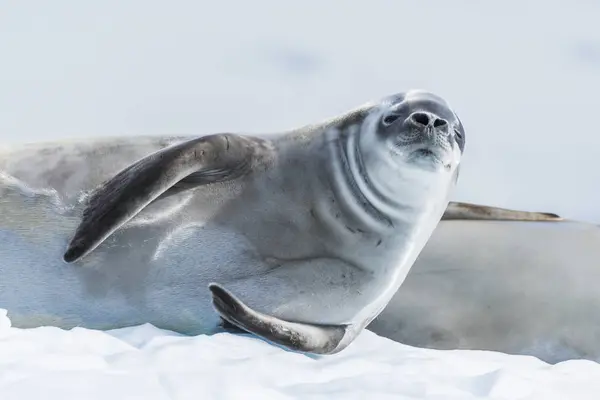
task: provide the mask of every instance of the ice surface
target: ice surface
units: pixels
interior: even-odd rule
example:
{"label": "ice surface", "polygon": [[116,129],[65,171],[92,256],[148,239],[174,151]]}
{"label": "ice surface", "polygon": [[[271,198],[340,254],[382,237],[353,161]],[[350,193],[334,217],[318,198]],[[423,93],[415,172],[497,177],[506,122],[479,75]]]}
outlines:
{"label": "ice surface", "polygon": [[187,337],[146,325],[104,332],[78,328],[69,331],[51,327],[28,329],[12,328],[4,310],[0,315],[0,400],[79,399],[94,400],[139,399],[149,400],[210,399],[436,399],[442,400],[465,399],[596,399],[600,390],[600,364],[588,361],[572,360],[552,366],[532,357],[480,351],[443,351],[414,348],[391,341],[366,331],[343,352],[332,356],[313,357],[286,351],[249,335],[224,333],[208,336]]}

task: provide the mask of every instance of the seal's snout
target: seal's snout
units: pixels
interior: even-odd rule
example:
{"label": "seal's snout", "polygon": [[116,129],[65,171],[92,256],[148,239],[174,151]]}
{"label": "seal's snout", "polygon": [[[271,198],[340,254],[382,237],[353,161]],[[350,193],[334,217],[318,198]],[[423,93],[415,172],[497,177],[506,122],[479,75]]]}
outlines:
{"label": "seal's snout", "polygon": [[410,124],[424,132],[438,131],[443,132],[447,132],[448,126],[448,122],[444,119],[432,113],[426,112],[421,111],[410,114],[407,120]]}
{"label": "seal's snout", "polygon": [[386,100],[381,107],[382,112],[378,114],[380,123],[376,125],[378,137],[384,140],[396,160],[411,163],[430,170],[437,170],[442,165],[446,171],[451,164],[458,165],[465,145],[465,138],[464,127],[455,112],[444,99],[434,94],[423,91],[410,91],[402,96],[397,96]]}

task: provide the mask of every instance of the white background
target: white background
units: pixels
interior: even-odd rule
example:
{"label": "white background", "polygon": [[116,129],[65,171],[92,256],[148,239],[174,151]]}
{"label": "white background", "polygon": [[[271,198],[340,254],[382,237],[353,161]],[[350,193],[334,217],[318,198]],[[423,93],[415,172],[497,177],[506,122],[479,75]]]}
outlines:
{"label": "white background", "polygon": [[57,138],[146,134],[204,134],[221,131],[270,132],[315,122],[367,101],[410,88],[424,88],[444,96],[458,112],[467,129],[467,148],[455,199],[525,209],[557,212],[567,217],[600,222],[600,100],[600,3],[592,0],[413,1],[271,0],[232,1],[66,0],[3,0],[0,9],[0,141],[5,142],[49,140]]}

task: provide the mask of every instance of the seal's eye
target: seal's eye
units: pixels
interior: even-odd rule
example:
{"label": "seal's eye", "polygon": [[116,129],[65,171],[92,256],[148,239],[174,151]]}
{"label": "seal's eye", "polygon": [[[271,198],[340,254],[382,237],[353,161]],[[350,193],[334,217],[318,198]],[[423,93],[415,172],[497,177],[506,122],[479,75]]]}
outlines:
{"label": "seal's eye", "polygon": [[386,116],[383,120],[384,124],[389,125],[391,124],[399,118],[399,115],[389,114],[391,115]]}

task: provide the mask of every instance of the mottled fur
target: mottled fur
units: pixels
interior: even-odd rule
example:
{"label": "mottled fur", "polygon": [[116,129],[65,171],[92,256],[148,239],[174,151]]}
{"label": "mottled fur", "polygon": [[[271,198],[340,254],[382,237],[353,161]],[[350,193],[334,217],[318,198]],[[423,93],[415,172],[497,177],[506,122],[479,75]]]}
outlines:
{"label": "mottled fur", "polygon": [[[195,137],[144,137],[33,144],[1,152],[0,170],[5,174],[0,218],[0,307],[7,308],[15,326],[55,325],[65,328],[80,326],[104,329],[146,323],[190,334],[216,331],[222,318],[245,330],[294,349],[318,353],[341,351],[383,308],[396,291],[445,210],[464,146],[464,130],[458,118],[442,99],[424,91],[387,97],[324,123],[274,135],[219,134]],[[396,137],[414,128],[409,117],[415,112],[429,112],[432,119],[447,121],[443,127],[422,126],[422,141],[399,147]],[[214,310],[209,286],[213,282],[244,306]],[[403,117],[390,124],[381,122],[391,114]],[[246,314],[226,314],[244,309]]]}

